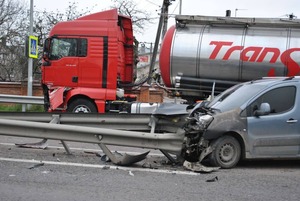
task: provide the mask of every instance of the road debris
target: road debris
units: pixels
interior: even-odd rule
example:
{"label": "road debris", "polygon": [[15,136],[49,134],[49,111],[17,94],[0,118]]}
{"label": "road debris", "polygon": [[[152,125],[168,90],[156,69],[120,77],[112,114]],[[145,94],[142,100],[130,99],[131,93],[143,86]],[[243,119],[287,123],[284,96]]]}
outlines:
{"label": "road debris", "polygon": [[105,154],[101,157],[101,161],[107,162],[111,162],[115,164],[115,165],[126,166],[131,165],[145,159],[149,153],[150,151],[137,155],[131,155],[126,153],[122,154],[116,151],[113,153],[103,144],[99,144],[99,145]]}
{"label": "road debris", "polygon": [[196,172],[209,173],[217,170],[221,167],[207,167],[198,162],[192,162],[186,161],[183,163],[183,167],[188,170],[190,170]]}
{"label": "road debris", "polygon": [[27,148],[42,149],[46,149],[48,146],[47,139],[43,139],[42,141],[34,143],[16,143],[15,145],[22,148]]}
{"label": "road debris", "polygon": [[41,163],[35,164],[27,169],[32,169],[37,168],[41,166],[44,166],[44,163],[42,161]]}
{"label": "road debris", "polygon": [[211,179],[206,180],[206,182],[215,182],[219,180],[217,176]]}
{"label": "road debris", "polygon": [[104,162],[111,162],[110,158],[106,155],[101,156],[101,159],[100,160]]}
{"label": "road debris", "polygon": [[104,170],[110,169],[110,166],[105,166],[101,168]]}
{"label": "road debris", "polygon": [[158,169],[158,165],[154,165],[148,162],[144,162],[146,163],[143,163],[142,168],[156,169]]}
{"label": "road debris", "polygon": [[98,157],[102,157],[100,153],[96,151],[84,151],[84,153],[89,154],[93,154],[97,156]]}

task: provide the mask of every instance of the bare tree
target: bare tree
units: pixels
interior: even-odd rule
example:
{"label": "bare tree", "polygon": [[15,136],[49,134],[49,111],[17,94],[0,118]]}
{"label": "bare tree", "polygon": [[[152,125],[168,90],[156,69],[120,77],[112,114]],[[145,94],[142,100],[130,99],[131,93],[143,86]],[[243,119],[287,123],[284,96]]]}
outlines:
{"label": "bare tree", "polygon": [[135,32],[142,33],[145,27],[148,23],[152,23],[155,18],[151,17],[151,13],[150,13],[147,11],[138,7],[137,3],[136,3],[132,0],[113,0],[114,2],[113,8],[117,8],[119,13],[123,14],[124,15],[129,16],[132,20],[133,25],[134,29]]}
{"label": "bare tree", "polygon": [[[29,28],[29,15],[28,6],[22,2],[24,0],[0,0],[0,81],[17,81],[24,80],[27,76],[27,58],[25,55],[25,44]],[[63,11],[50,12],[44,11],[42,12],[34,11],[34,34],[39,38],[39,45],[40,57],[38,60],[34,60],[34,69],[33,73],[34,78],[39,78],[40,69],[43,41],[48,35],[52,27],[58,22],[63,21],[72,20],[88,13],[89,13],[90,8],[84,8],[87,10],[78,9],[77,2],[69,2],[68,7]]]}
{"label": "bare tree", "polygon": [[14,17],[19,14],[20,10],[22,7],[18,1],[10,0],[0,0],[0,26],[7,22],[7,21],[11,21],[15,19]]}
{"label": "bare tree", "polygon": [[22,69],[25,63],[21,63],[21,61],[24,62],[24,37],[27,30],[27,26],[26,21],[27,15],[25,5],[16,0],[0,0],[0,37],[1,41],[0,46],[0,81],[12,81],[16,79],[21,79]]}

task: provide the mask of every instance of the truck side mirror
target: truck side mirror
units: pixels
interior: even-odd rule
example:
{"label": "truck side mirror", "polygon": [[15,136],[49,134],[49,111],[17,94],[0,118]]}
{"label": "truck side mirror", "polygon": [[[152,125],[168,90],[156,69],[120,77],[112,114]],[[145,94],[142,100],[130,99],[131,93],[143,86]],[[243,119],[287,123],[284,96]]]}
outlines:
{"label": "truck side mirror", "polygon": [[260,107],[259,108],[259,109],[254,111],[254,116],[258,117],[261,116],[270,114],[271,110],[270,105],[269,103],[261,103]]}
{"label": "truck side mirror", "polygon": [[50,45],[50,40],[51,39],[47,38],[44,43],[43,52],[43,58],[44,60],[48,60],[49,59]]}
{"label": "truck side mirror", "polygon": [[44,43],[43,52],[43,57],[44,63],[43,61],[43,66],[51,66],[51,62],[49,61],[50,55],[49,56],[50,52],[50,42],[51,42],[50,38],[47,38]]}

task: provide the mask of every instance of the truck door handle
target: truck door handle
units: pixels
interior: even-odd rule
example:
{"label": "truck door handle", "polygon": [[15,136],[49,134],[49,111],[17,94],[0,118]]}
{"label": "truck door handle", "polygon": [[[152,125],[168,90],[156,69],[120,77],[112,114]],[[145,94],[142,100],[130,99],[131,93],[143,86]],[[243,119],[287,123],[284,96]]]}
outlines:
{"label": "truck door handle", "polygon": [[297,123],[298,120],[292,119],[292,118],[286,121],[288,123]]}
{"label": "truck door handle", "polygon": [[77,83],[78,81],[78,77],[77,76],[73,76],[72,78],[72,82]]}

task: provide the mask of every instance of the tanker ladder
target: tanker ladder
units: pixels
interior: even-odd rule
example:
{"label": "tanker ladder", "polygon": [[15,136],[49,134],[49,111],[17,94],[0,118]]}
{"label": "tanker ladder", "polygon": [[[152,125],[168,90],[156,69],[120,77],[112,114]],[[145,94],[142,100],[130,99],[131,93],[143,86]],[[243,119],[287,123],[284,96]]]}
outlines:
{"label": "tanker ladder", "polygon": [[[175,126],[173,121],[158,119],[149,114],[139,114],[135,115],[131,114],[93,114],[43,113],[0,113],[0,135],[14,136],[19,137],[37,138],[44,139],[38,144],[26,144],[23,146],[42,146],[46,143],[47,139],[57,140],[61,141],[67,153],[70,154],[71,152],[65,141],[88,143],[98,144],[109,159],[116,165],[129,165],[145,159],[149,151],[142,154],[133,156],[126,154],[122,156],[117,156],[112,153],[106,145],[112,145],[132,147],[155,149],[159,150],[173,163],[177,162],[169,153],[180,156],[182,149],[184,138],[184,132],[179,126]],[[159,132],[155,131],[158,126]],[[164,132],[170,130],[172,132]]]}

